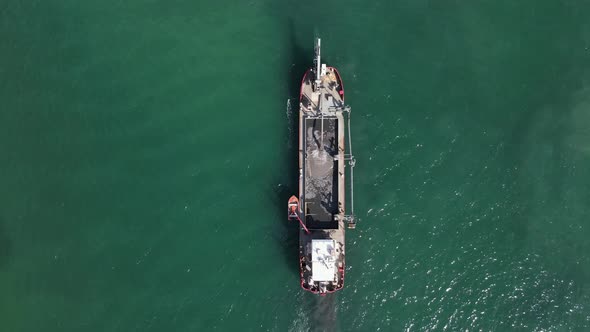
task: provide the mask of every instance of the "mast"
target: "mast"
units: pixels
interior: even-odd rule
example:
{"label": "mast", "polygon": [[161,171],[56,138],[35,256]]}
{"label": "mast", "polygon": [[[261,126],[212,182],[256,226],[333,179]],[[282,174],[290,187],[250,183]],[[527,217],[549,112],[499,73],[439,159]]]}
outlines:
{"label": "mast", "polygon": [[[321,39],[317,37],[316,42],[315,50],[316,56],[315,60],[316,68],[316,78],[315,82],[317,91],[319,91],[321,82]],[[323,137],[324,130],[323,127],[324,125],[322,99],[320,95],[318,106],[319,111],[321,115],[321,133],[320,142],[321,146],[319,147],[321,152],[324,150]]]}
{"label": "mast", "polygon": [[316,61],[316,79],[315,84],[316,82],[316,88],[318,87],[321,82],[321,72],[320,74],[321,66],[321,51],[320,53],[321,45],[321,39],[317,37],[315,50],[316,56],[315,63]]}

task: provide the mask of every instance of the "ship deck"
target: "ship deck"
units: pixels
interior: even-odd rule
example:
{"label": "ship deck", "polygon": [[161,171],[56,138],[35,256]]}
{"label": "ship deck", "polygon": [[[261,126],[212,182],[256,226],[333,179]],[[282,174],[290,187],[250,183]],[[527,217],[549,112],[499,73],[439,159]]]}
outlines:
{"label": "ship deck", "polygon": [[338,146],[336,137],[337,117],[311,117],[305,119],[304,125],[306,138],[304,142],[305,157],[304,174],[304,186],[305,190],[304,203],[304,212],[306,225],[310,229],[331,229],[338,228],[337,222],[334,218],[334,215],[338,214],[338,187],[337,168],[337,158],[336,160]]}
{"label": "ship deck", "polygon": [[[344,280],[345,248],[345,178],[344,173],[345,151],[344,118],[342,114],[344,104],[340,79],[336,69],[329,67],[323,67],[320,82],[315,81],[315,74],[313,69],[306,74],[302,83],[300,103],[299,136],[300,202],[301,216],[310,233],[300,229],[300,249],[302,286],[312,291],[334,291],[342,288]],[[313,280],[314,264],[321,264],[313,261],[315,253],[313,249],[314,242],[319,245],[325,239],[333,240],[334,261],[334,280]],[[315,265],[319,269],[324,267]]]}

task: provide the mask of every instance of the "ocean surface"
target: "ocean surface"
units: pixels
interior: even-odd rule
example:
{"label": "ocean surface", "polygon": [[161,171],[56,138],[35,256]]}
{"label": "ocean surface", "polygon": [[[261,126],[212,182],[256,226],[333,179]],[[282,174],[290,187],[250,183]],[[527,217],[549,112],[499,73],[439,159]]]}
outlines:
{"label": "ocean surface", "polygon": [[[426,1],[307,1],[156,1],[4,0],[0,5],[0,331],[590,331],[590,1]],[[297,191],[296,122],[298,87],[305,69],[312,65],[314,36],[322,37],[323,59],[343,75],[347,103],[352,107],[353,146],[357,161],[355,176],[355,210],[359,218],[356,230],[348,232],[346,285],[342,291],[323,298],[301,291],[298,278],[297,226],[286,221],[286,199]]]}

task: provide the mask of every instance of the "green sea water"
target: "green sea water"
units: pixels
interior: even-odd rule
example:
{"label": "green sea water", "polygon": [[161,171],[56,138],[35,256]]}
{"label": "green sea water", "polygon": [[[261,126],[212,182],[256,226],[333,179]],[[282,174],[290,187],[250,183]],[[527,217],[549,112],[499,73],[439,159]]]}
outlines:
{"label": "green sea water", "polygon": [[[0,331],[590,331],[590,3],[585,1],[306,1],[140,1],[4,0],[0,5]],[[355,209],[359,219],[356,231],[348,231],[346,285],[342,291],[323,298],[301,291],[298,278],[297,226],[286,222],[286,199],[297,190],[295,115],[300,78],[312,62],[314,36],[321,36],[323,58],[343,75],[347,103],[352,107],[352,135],[357,164],[355,175]]]}

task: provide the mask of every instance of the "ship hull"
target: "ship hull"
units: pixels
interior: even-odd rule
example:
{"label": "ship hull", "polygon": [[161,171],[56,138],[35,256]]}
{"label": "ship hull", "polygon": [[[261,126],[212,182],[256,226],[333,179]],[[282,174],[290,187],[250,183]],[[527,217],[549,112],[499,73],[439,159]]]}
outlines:
{"label": "ship hull", "polygon": [[342,289],[344,285],[345,263],[345,178],[344,174],[345,146],[344,132],[345,124],[343,115],[344,103],[344,89],[339,71],[332,67],[323,67],[319,76],[317,68],[310,68],[303,76],[300,93],[299,128],[299,216],[301,223],[299,238],[299,252],[301,287],[313,293],[326,294]]}

